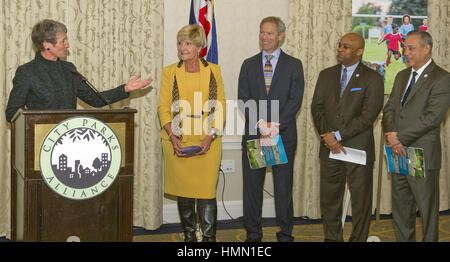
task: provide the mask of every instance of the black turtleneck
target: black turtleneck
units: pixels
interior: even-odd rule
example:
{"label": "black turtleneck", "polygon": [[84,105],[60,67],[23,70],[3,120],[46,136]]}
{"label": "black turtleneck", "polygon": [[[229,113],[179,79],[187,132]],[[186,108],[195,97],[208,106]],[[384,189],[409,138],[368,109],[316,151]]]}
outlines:
{"label": "black turtleneck", "polygon": [[[34,110],[76,109],[77,97],[93,107],[100,107],[106,105],[97,96],[82,80],[76,73],[76,68],[72,63],[61,60],[53,61],[45,59],[38,51],[34,60],[18,67],[13,81],[13,85],[5,112],[7,121],[10,121],[19,108]],[[128,97],[123,85],[101,93],[108,102],[113,103]]]}

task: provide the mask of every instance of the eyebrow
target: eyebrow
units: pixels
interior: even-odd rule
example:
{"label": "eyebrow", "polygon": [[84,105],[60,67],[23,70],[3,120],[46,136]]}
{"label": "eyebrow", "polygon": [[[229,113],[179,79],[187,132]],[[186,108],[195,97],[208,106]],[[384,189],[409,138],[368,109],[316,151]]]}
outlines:
{"label": "eyebrow", "polygon": [[350,43],[345,43],[339,42],[339,45],[341,45],[345,47],[350,47],[353,45]]}

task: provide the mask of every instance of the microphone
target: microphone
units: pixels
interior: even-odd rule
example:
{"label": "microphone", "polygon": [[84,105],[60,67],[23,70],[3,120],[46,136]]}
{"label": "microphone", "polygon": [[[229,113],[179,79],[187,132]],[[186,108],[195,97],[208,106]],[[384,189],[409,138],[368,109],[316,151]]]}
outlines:
{"label": "microphone", "polygon": [[100,92],[90,83],[86,77],[85,77],[74,68],[70,71],[74,74],[79,76],[82,80],[82,82],[86,83],[87,86],[96,94],[99,99],[107,105],[109,106],[109,109],[113,109],[112,108],[110,104],[105,98],[106,97],[102,96]]}

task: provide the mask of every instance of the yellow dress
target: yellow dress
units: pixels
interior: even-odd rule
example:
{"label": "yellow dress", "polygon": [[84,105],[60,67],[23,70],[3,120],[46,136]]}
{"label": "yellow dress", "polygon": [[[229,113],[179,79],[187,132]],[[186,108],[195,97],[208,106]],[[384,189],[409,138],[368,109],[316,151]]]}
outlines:
{"label": "yellow dress", "polygon": [[[179,99],[181,106],[180,115],[182,120],[183,135],[181,143],[183,147],[196,145],[200,146],[208,131],[204,126],[207,121],[208,113],[208,104],[210,77],[212,71],[217,84],[217,103],[211,127],[222,130],[225,119],[225,108],[226,104],[223,84],[219,65],[211,64],[205,67],[200,61],[200,73],[186,73],[184,63],[178,68],[177,63],[163,68],[161,88],[158,105],[158,111],[161,127],[173,121],[172,104],[172,93],[175,75],[179,91]],[[192,198],[209,199],[216,198],[216,190],[222,151],[222,141],[220,135],[215,138],[206,154],[186,158],[177,156],[174,152],[172,144],[163,128],[161,134],[164,159],[164,192],[171,195]],[[194,115],[197,117],[188,117]]]}

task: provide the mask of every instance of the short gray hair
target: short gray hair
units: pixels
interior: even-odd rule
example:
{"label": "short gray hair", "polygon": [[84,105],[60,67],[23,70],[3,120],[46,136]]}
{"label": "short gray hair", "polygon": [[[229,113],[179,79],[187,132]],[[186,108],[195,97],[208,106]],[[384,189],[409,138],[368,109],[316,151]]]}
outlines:
{"label": "short gray hair", "polygon": [[273,16],[270,16],[263,19],[260,24],[260,28],[265,23],[271,22],[272,23],[276,24],[277,28],[278,35],[286,31],[286,27],[284,23],[281,19],[281,18]]}
{"label": "short gray hair", "polygon": [[63,24],[59,22],[49,19],[45,19],[35,24],[32,30],[32,40],[35,47],[40,51],[44,51],[43,42],[46,41],[50,43],[56,44],[57,40],[56,39],[56,34],[62,32],[67,33],[67,27]]}
{"label": "short gray hair", "polygon": [[433,46],[433,42],[431,34],[428,34],[430,33],[423,31],[420,30],[416,31],[410,31],[407,35],[407,37],[414,35],[416,35],[420,36],[420,41],[423,46],[430,45],[430,53],[431,53]]}

